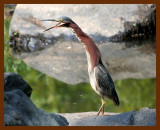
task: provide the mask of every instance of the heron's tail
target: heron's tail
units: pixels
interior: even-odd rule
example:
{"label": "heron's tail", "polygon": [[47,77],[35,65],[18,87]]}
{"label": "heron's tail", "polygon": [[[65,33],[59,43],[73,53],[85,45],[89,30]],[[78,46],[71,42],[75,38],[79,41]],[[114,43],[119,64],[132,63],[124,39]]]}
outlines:
{"label": "heron's tail", "polygon": [[120,103],[119,100],[117,93],[115,89],[116,88],[112,89],[112,95],[113,99],[112,99],[115,105],[118,106],[119,106]]}

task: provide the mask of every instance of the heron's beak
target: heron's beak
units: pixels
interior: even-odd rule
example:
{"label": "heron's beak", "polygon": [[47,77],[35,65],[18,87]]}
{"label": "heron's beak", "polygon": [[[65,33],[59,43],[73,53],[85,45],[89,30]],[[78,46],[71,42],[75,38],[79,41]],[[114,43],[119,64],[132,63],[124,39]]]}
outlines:
{"label": "heron's beak", "polygon": [[44,31],[44,32],[49,30],[53,28],[63,27],[64,24],[66,24],[61,21],[58,21],[54,19],[47,19],[45,20],[40,20],[43,21],[53,21],[58,22],[58,24],[45,30]]}

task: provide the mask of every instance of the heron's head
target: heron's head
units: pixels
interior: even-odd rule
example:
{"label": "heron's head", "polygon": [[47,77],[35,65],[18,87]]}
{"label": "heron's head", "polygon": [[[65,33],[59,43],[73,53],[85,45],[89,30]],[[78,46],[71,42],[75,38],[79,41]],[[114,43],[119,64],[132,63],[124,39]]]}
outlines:
{"label": "heron's head", "polygon": [[69,17],[63,16],[57,19],[51,19],[41,20],[44,21],[53,21],[58,23],[54,26],[45,30],[46,31],[47,31],[53,28],[64,27],[70,27],[72,23],[73,24],[74,24],[76,23],[72,21]]}

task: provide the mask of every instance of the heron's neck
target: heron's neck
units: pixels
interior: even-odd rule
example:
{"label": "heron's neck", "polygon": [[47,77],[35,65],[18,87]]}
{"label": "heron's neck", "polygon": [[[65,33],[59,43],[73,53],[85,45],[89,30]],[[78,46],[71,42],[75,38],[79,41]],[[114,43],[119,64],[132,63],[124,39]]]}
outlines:
{"label": "heron's neck", "polygon": [[82,31],[78,25],[72,25],[70,29],[71,29],[74,34],[75,32],[75,34],[79,40],[81,42],[82,42],[85,47],[86,53],[87,54],[88,66],[89,71],[94,69],[94,67],[98,65],[100,60],[100,52],[98,48],[91,38],[85,33]]}

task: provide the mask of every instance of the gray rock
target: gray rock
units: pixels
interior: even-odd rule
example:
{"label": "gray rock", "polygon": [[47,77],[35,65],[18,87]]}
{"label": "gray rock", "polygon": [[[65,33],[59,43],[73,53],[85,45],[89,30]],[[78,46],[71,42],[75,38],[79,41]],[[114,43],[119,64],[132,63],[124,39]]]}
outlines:
{"label": "gray rock", "polygon": [[68,125],[68,124],[67,120],[63,117],[59,115],[52,113],[47,114],[46,112],[42,110],[37,108],[32,102],[29,97],[30,97],[31,91],[32,90],[31,88],[26,81],[24,81],[22,77],[19,75],[15,73],[5,73],[4,76],[4,125],[7,126],[64,126]]}
{"label": "gray rock", "polygon": [[43,111],[43,110],[36,108],[36,107],[29,98],[29,97],[24,94],[20,89],[15,89],[15,90],[4,92],[4,125],[7,126],[64,126],[68,125],[68,124],[67,120],[63,117],[59,115],[52,113],[48,114]]}
{"label": "gray rock", "polygon": [[28,83],[24,80],[23,80],[22,76],[19,75],[15,73],[4,73],[4,91],[10,91],[16,89],[21,89],[26,95],[30,97],[32,90],[32,89]]}
{"label": "gray rock", "polygon": [[[43,33],[44,29],[54,26],[55,23],[51,22],[41,22],[42,19],[49,19],[57,18],[63,15],[68,16],[76,22],[82,29],[85,32],[92,37],[95,42],[98,46],[102,54],[102,60],[104,64],[112,76],[114,81],[115,80],[130,78],[134,78],[139,79],[156,77],[156,67],[155,40],[147,41],[148,42],[141,40],[137,47],[135,42],[128,44],[127,42],[119,44],[119,43],[108,42],[108,37],[112,36],[116,34],[120,31],[128,31],[128,28],[135,26],[137,21],[142,22],[144,17],[149,20],[148,15],[157,7],[151,8],[152,5],[148,4],[141,5],[139,4],[103,4],[97,5],[93,4],[83,5],[78,4],[70,5],[62,5],[53,4],[45,5],[37,4],[39,5],[25,4],[17,4],[11,23],[10,28],[10,46],[12,47],[13,55],[21,59],[26,63],[32,67],[44,73],[57,79],[70,84],[74,84],[82,82],[89,82],[88,77],[86,56],[84,48],[72,32],[68,29],[60,28],[62,29],[54,29],[47,32]],[[42,9],[41,13],[38,12]],[[128,23],[127,25],[124,23]]]}
{"label": "gray rock", "polygon": [[151,109],[147,107],[147,108],[142,109],[139,111],[135,112],[133,121],[133,125],[136,126],[143,126],[141,125],[146,126],[156,126],[156,110],[155,109]]}
{"label": "gray rock", "polygon": [[[144,108],[139,111],[132,111],[124,113],[119,114],[115,113],[105,113],[106,116],[101,116],[96,116],[97,112],[90,112],[80,113],[68,114],[70,113],[60,114],[63,115],[68,120],[69,124],[69,126],[156,126],[156,111],[157,110],[148,108]],[[106,115],[111,115],[109,116]]]}
{"label": "gray rock", "polygon": [[[21,34],[26,35],[30,35],[34,36],[39,33],[43,33],[44,29],[50,27],[54,25],[54,22],[48,22],[43,24],[40,20],[47,19],[52,19],[57,18],[61,16],[68,16],[72,18],[79,26],[84,28],[84,31],[88,34],[94,35],[97,36],[95,40],[98,41],[103,40],[108,37],[117,34],[120,30],[122,33],[125,29],[124,23],[125,21],[132,22],[140,21],[142,22],[144,17],[150,14],[152,10],[151,8],[152,4],[142,4],[144,5],[138,4],[98,4],[100,5],[94,4],[73,4],[75,5],[70,4],[66,5],[66,4],[26,4],[17,4],[14,16],[11,24],[10,33],[14,32],[18,32]],[[52,30],[47,34],[43,34],[48,37],[51,36],[58,36],[62,34],[68,34],[68,30],[66,29],[57,29],[56,32]],[[39,13],[42,8],[44,10]],[[65,37],[65,39],[69,39],[69,37]],[[128,23],[126,26],[129,26]],[[72,35],[71,33],[70,36]]]}

